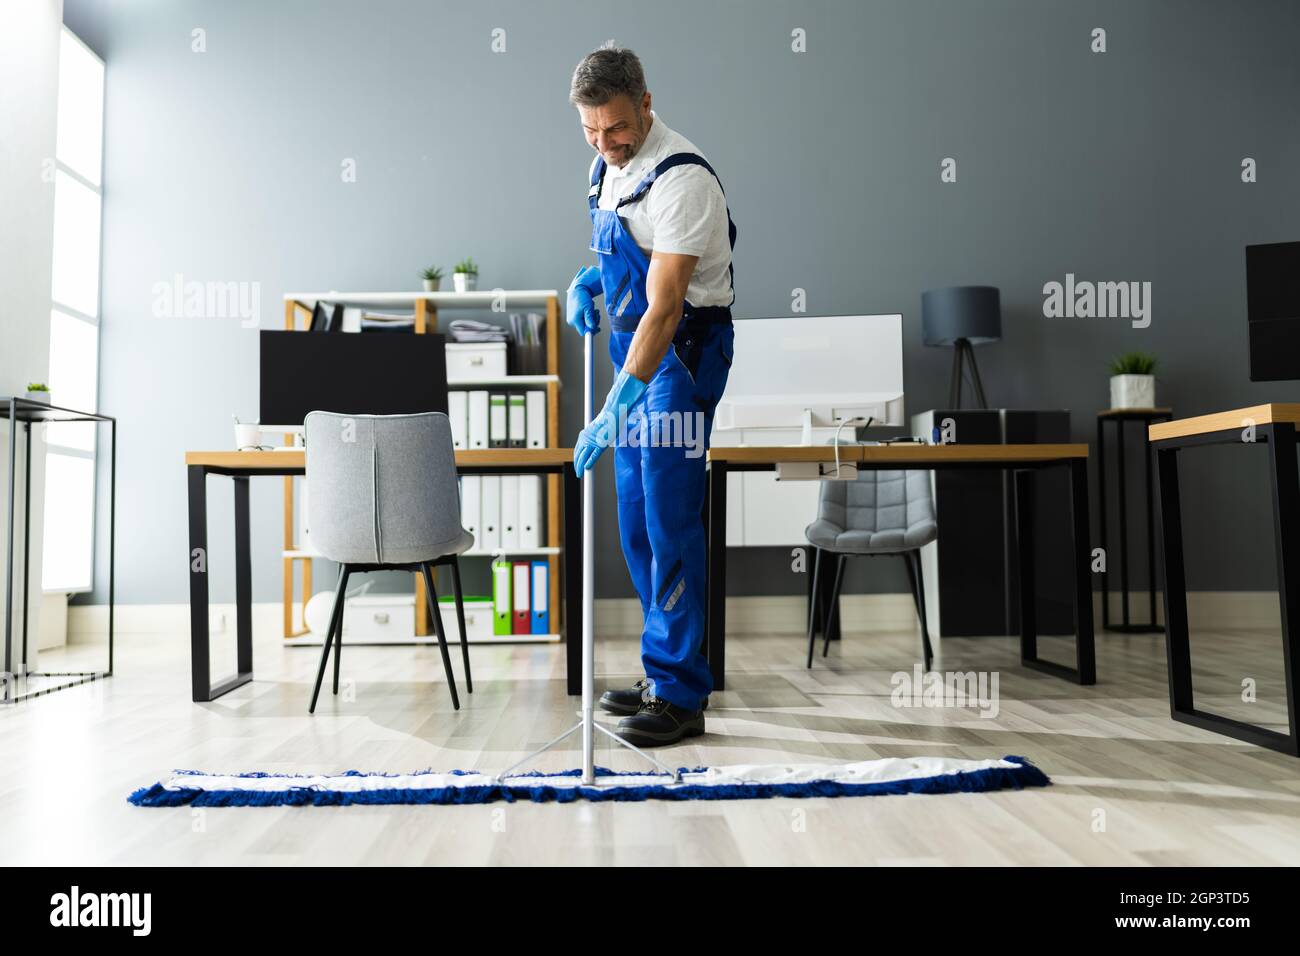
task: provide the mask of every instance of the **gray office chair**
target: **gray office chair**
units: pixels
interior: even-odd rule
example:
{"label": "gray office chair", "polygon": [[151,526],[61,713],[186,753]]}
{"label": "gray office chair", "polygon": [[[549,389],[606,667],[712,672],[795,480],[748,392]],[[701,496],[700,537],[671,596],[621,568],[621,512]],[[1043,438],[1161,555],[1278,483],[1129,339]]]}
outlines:
{"label": "gray office chair", "polygon": [[309,484],[308,521],[313,547],[323,556],[340,564],[336,595],[309,712],[314,712],[332,642],[334,649],[333,691],[338,694],[342,628],[347,582],[353,573],[387,570],[421,572],[454,707],[460,706],[431,570],[437,564],[451,567],[467,689],[473,692],[457,556],[473,546],[474,536],[462,527],[452,433],[448,416],[439,412],[379,416],[313,411],[304,420],[306,473]]}
{"label": "gray office chair", "polygon": [[[804,530],[808,541],[816,548],[812,596],[809,603],[807,667],[811,668],[815,641],[815,619],[823,620],[824,642],[823,657],[827,652],[836,612],[846,558],[857,556],[898,556],[904,558],[920,621],[926,672],[930,670],[933,656],[927,626],[923,578],[920,567],[919,548],[938,537],[931,492],[931,472],[922,470],[863,471],[854,480],[823,480],[821,486],[818,518]],[[819,574],[823,551],[836,557],[835,575],[831,598],[830,621],[820,603]]]}

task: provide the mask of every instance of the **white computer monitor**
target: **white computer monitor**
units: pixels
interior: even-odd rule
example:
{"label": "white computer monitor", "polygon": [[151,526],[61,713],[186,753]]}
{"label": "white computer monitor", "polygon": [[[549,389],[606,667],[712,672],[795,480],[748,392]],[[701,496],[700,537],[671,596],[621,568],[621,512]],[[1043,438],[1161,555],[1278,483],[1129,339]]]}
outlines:
{"label": "white computer monitor", "polygon": [[834,427],[853,419],[870,420],[873,425],[901,427],[905,422],[902,353],[902,314],[799,316],[735,320],[735,354],[726,389],[715,413],[714,429],[804,429],[805,441],[811,441],[811,428]]}

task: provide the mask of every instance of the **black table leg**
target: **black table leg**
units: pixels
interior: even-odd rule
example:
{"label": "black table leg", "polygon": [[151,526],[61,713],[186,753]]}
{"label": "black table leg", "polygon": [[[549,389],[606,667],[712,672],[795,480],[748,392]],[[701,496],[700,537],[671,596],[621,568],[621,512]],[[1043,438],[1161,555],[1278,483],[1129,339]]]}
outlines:
{"label": "black table leg", "polygon": [[8,429],[8,457],[7,522],[6,545],[7,549],[6,572],[5,626],[4,645],[4,662],[3,669],[6,682],[6,691],[10,690],[7,682],[12,682],[12,633],[14,546],[17,413],[15,400],[11,397],[9,404]]}
{"label": "black table leg", "polygon": [[[1168,666],[1171,719],[1293,756],[1300,756],[1300,728],[1297,724],[1297,691],[1300,687],[1300,641],[1297,634],[1300,611],[1300,473],[1297,468],[1295,430],[1290,423],[1277,423],[1258,427],[1257,438],[1268,441],[1274,515],[1289,735],[1198,709],[1194,706],[1177,461],[1179,446],[1171,442],[1156,445],[1160,525],[1163,540],[1165,628]],[[1194,436],[1188,444],[1219,444],[1238,441],[1235,430],[1217,435]]]}
{"label": "black table leg", "polygon": [[31,422],[24,422],[25,439],[24,486],[24,542],[23,565],[22,602],[21,667],[22,676],[28,674],[28,609],[30,589],[30,537],[31,463]]}
{"label": "black table leg", "polygon": [[209,622],[209,594],[207,565],[206,490],[206,470],[203,466],[192,465],[187,467],[188,499],[189,548],[188,554],[191,620],[191,654],[192,700],[197,703],[211,700],[209,653],[210,649]]}
{"label": "black table leg", "polygon": [[237,672],[251,674],[253,669],[251,554],[249,499],[249,476],[233,476],[234,499],[235,545],[236,573],[235,577],[236,599]]}
{"label": "black table leg", "polygon": [[1018,559],[1018,581],[1021,661],[1026,664],[1037,660],[1036,631],[1036,586],[1034,572],[1035,541],[1033,531],[1034,499],[1034,472],[1027,469],[1018,469],[1013,471],[1014,511]]}
{"label": "black table leg", "polygon": [[1122,418],[1116,418],[1118,475],[1117,491],[1119,524],[1119,554],[1121,593],[1121,617],[1123,629],[1128,630],[1130,626],[1130,609],[1127,552],[1128,548],[1126,491],[1127,479],[1124,440],[1124,422]]}
{"label": "black table leg", "polygon": [[1032,561],[1033,534],[1032,523],[1032,477],[1015,472],[1016,519],[1018,548],[1020,553],[1021,637],[1022,665],[1084,685],[1096,684],[1089,539],[1090,528],[1087,489],[1087,459],[1081,458],[1068,461],[1072,507],[1072,530],[1070,545],[1075,584],[1076,664],[1073,668],[1040,659],[1037,654]]}
{"label": "black table leg", "polygon": [[713,691],[718,692],[725,690],[725,636],[727,465],[721,461],[709,461],[706,471],[707,476],[709,509],[707,535],[707,588],[705,634],[707,652],[712,678]]}
{"label": "black table leg", "polygon": [[1295,425],[1278,423],[1273,425],[1269,441],[1269,452],[1275,522],[1275,546],[1277,556],[1284,668],[1289,731],[1289,753],[1300,755],[1300,728],[1298,724],[1297,695],[1300,691],[1300,470],[1297,466]]}
{"label": "black table leg", "polygon": [[563,571],[565,600],[564,615],[564,629],[566,648],[566,675],[567,691],[570,696],[582,695],[583,596],[582,591],[583,555],[582,503],[582,483],[570,465],[562,468],[563,503],[565,536]]}
{"label": "black table leg", "polygon": [[1107,521],[1107,483],[1105,465],[1105,418],[1097,417],[1097,467],[1099,502],[1099,546],[1107,559],[1107,571],[1101,575],[1101,588],[1102,626],[1104,630],[1110,628],[1109,588],[1108,584],[1109,562],[1109,553],[1107,549],[1108,526]]}
{"label": "black table leg", "polygon": [[109,532],[108,639],[108,665],[107,676],[113,676],[114,656],[115,546],[115,485],[116,463],[116,418],[110,420],[110,499]]}

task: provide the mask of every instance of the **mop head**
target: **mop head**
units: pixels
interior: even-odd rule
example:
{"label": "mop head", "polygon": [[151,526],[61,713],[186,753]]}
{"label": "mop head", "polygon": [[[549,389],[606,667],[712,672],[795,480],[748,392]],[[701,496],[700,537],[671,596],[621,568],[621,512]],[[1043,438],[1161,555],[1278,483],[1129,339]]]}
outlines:
{"label": "mop head", "polygon": [[332,806],[404,804],[476,804],[525,800],[534,802],[696,800],[877,796],[897,794],[972,793],[1050,785],[1047,776],[1022,757],[1009,756],[999,759],[974,760],[940,757],[890,758],[838,765],[745,765],[681,770],[681,783],[673,783],[669,775],[596,769],[597,783],[583,785],[580,770],[519,773],[499,782],[490,774],[463,770],[393,774],[352,771],[335,775],[302,775],[259,773],[225,775],[177,770],[164,780],[131,793],[128,802],[141,807]]}

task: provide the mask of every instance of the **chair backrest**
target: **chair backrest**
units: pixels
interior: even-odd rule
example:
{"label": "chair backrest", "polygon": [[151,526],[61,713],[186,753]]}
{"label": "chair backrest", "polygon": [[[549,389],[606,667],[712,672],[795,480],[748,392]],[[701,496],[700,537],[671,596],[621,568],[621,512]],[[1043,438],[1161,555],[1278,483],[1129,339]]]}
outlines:
{"label": "chair backrest", "polygon": [[326,558],[342,563],[404,563],[431,560],[448,552],[447,546],[463,535],[452,431],[447,415],[439,412],[381,416],[312,411],[304,418],[308,523],[312,547]]}
{"label": "chair backrest", "polygon": [[821,484],[818,518],[830,521],[846,531],[887,532],[907,532],[935,522],[935,516],[931,492],[931,472],[927,470],[861,470],[855,480],[825,480]]}

